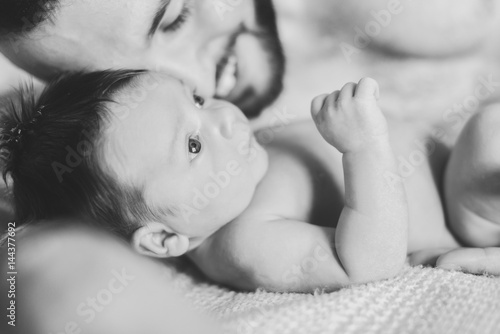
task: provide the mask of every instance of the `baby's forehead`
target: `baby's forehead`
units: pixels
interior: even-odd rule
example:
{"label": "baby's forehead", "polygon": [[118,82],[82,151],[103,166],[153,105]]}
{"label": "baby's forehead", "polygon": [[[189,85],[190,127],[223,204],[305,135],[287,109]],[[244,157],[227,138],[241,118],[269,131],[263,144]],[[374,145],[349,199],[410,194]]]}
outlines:
{"label": "baby's forehead", "polygon": [[147,99],[151,94],[153,92],[165,88],[160,92],[168,92],[168,87],[183,86],[183,81],[176,77],[165,73],[153,71],[145,71],[139,75],[118,91],[115,95],[115,102],[122,103],[126,102],[139,103]]}
{"label": "baby's forehead", "polygon": [[167,73],[155,71],[145,71],[131,84],[140,87],[144,87],[148,89],[154,89],[161,85],[167,84],[176,85],[183,85],[183,80],[173,75]]}
{"label": "baby's forehead", "polygon": [[180,79],[167,74],[156,72],[144,71],[122,86],[118,88],[106,106],[109,112],[106,122],[104,136],[107,140],[122,141],[132,133],[135,133],[137,138],[149,138],[148,134],[156,131],[160,131],[158,127],[161,123],[163,132],[168,125],[174,127],[183,111],[186,97],[184,93],[188,89]]}

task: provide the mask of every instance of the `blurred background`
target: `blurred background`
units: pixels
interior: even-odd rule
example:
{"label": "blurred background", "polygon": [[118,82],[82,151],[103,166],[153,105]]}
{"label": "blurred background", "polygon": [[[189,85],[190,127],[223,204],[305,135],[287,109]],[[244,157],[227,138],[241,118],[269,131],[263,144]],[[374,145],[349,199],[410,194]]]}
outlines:
{"label": "blurred background", "polygon": [[[493,76],[500,79],[500,43],[498,39],[500,28],[500,3],[493,0],[436,0],[432,1],[418,0],[274,0],[280,20],[280,31],[288,59],[288,71],[285,91],[279,104],[280,108],[285,108],[301,117],[308,117],[310,100],[316,95],[339,89],[348,81],[357,81],[364,76],[370,76],[378,80],[381,86],[381,106],[386,114],[398,119],[418,122],[424,120],[428,124],[442,126],[444,112],[473,93],[481,77]],[[500,92],[495,91],[491,98],[498,99]]]}

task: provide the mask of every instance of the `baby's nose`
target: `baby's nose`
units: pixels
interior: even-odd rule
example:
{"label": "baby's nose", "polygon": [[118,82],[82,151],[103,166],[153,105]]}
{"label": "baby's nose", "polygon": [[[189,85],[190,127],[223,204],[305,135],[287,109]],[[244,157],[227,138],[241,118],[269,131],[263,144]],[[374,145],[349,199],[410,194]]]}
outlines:
{"label": "baby's nose", "polygon": [[224,117],[220,125],[220,132],[223,137],[227,139],[231,139],[234,137],[235,131],[235,127],[236,121],[234,117],[227,116],[229,117]]}
{"label": "baby's nose", "polygon": [[[222,136],[227,139],[233,139],[236,133],[246,127],[246,119],[242,113],[233,105],[227,102],[220,100],[212,100],[212,104],[210,114],[211,114],[218,119],[218,123],[219,131]],[[214,115],[213,113],[217,113]]]}

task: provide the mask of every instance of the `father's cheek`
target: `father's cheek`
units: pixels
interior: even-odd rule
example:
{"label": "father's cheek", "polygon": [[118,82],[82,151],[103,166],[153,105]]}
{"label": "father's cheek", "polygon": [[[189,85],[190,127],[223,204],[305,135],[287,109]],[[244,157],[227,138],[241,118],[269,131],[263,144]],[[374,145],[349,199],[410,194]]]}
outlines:
{"label": "father's cheek", "polygon": [[253,19],[253,6],[248,5],[254,3],[250,0],[210,0],[208,1],[200,1],[200,13],[204,13],[202,19],[204,19],[206,23],[210,23],[212,28],[217,25],[228,28],[234,28],[240,25],[245,21]]}

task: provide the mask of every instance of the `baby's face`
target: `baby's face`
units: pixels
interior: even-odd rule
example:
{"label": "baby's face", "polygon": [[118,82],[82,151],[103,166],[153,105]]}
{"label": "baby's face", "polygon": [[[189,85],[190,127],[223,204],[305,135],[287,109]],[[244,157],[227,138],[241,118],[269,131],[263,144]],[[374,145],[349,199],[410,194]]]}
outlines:
{"label": "baby's face", "polygon": [[162,208],[170,208],[174,215],[165,223],[175,232],[194,238],[205,238],[235,218],[249,205],[257,185],[266,173],[268,164],[267,153],[256,141],[247,119],[237,107],[227,102],[208,98],[204,101],[194,93],[193,89],[177,79],[159,74],[145,74],[133,87],[125,88],[117,98],[119,105],[111,104],[112,117],[110,126],[104,137],[104,157],[106,165],[120,180],[144,190],[146,203]]}

